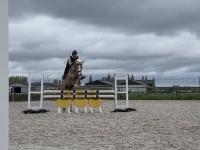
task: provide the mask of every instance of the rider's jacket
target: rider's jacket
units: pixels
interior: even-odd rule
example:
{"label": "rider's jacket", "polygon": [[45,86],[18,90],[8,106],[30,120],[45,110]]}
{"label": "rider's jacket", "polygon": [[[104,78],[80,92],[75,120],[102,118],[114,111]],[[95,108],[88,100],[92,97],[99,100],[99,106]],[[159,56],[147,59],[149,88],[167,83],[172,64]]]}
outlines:
{"label": "rider's jacket", "polygon": [[74,58],[71,56],[70,56],[67,62],[63,76],[64,77],[65,77],[69,70],[69,69],[74,62],[78,59],[80,58],[78,56]]}
{"label": "rider's jacket", "polygon": [[76,56],[75,58],[71,56],[70,56],[67,62],[67,64],[69,67],[80,57]]}

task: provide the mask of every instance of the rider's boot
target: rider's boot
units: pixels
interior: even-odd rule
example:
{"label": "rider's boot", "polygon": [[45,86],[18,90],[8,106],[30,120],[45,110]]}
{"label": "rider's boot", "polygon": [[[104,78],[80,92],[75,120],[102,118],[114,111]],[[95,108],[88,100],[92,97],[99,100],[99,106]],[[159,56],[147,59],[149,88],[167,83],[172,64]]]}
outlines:
{"label": "rider's boot", "polygon": [[87,77],[85,75],[81,74],[81,80],[85,79]]}
{"label": "rider's boot", "polygon": [[66,79],[66,75],[64,74],[63,73],[62,80],[65,80]]}
{"label": "rider's boot", "polygon": [[62,77],[62,80],[65,80],[66,78],[66,76],[69,71],[69,69],[66,69]]}

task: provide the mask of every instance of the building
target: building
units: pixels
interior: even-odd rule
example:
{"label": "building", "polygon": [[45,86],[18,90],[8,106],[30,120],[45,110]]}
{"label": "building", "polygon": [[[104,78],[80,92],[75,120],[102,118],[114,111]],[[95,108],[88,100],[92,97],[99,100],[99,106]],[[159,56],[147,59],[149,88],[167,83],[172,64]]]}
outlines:
{"label": "building", "polygon": [[[9,93],[18,93],[27,94],[28,92],[28,83],[13,83],[9,85]],[[40,91],[41,89],[41,83],[39,82],[35,82],[31,83],[31,90],[34,91]],[[44,83],[44,88],[43,88],[44,90],[49,89],[59,89],[58,85],[57,85],[53,83]]]}
{"label": "building", "polygon": [[[52,83],[43,83],[43,88],[44,90],[48,90],[53,89],[51,90],[55,89],[59,89],[61,87],[56,84]],[[32,83],[31,84],[31,90],[34,91],[40,91],[41,89],[41,82],[34,82]]]}
{"label": "building", "polygon": [[149,86],[150,87],[155,87],[155,79],[151,80],[145,79],[143,80],[134,80],[136,81],[144,84]]}
{"label": "building", "polygon": [[85,87],[89,88],[98,89],[106,89],[104,88],[109,89],[113,87],[113,83],[105,81],[100,80],[96,80],[91,82],[85,83]]}
{"label": "building", "polygon": [[[114,89],[114,80],[105,81],[103,80],[94,80],[96,81],[89,82],[85,84],[85,87],[88,89]],[[134,80],[130,80],[128,81],[129,87],[128,85],[129,92],[146,92],[147,90],[148,85],[146,85],[138,81]],[[122,82],[118,82],[118,90],[121,91],[125,91],[125,81],[120,81]]]}
{"label": "building", "polygon": [[9,87],[9,93],[28,93],[28,84],[26,83],[12,83],[14,84],[10,84]]}
{"label": "building", "polygon": [[[128,82],[128,86],[129,92],[144,92],[144,94],[147,90],[148,85],[146,85],[142,83],[135,80],[129,80]],[[125,85],[125,81],[124,81],[120,83],[119,81],[118,86],[118,90],[121,91],[125,91],[125,87],[126,89]]]}

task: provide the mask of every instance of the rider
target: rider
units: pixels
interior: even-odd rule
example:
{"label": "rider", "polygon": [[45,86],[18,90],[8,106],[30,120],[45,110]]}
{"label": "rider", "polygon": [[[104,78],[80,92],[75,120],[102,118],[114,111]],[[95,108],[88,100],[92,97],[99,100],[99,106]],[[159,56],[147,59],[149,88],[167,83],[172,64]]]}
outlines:
{"label": "rider", "polygon": [[[71,56],[68,58],[64,73],[62,77],[63,81],[66,77],[67,73],[68,73],[71,66],[75,61],[79,58],[77,54],[77,50],[73,50],[72,52],[72,56]],[[81,75],[81,80],[85,78],[86,76],[82,74]]]}

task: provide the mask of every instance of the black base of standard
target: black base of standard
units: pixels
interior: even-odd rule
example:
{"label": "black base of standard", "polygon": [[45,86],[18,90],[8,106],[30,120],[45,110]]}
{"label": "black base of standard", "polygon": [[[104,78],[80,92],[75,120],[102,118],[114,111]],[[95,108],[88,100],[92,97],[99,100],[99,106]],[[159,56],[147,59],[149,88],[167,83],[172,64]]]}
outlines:
{"label": "black base of standard", "polygon": [[134,108],[127,108],[121,109],[123,108],[118,108],[112,111],[113,112],[127,112],[136,111],[136,109]]}
{"label": "black base of standard", "polygon": [[40,109],[36,110],[32,109],[26,109],[28,110],[23,110],[22,113],[25,114],[36,114],[40,113],[41,114],[49,112],[49,110],[45,109]]}

